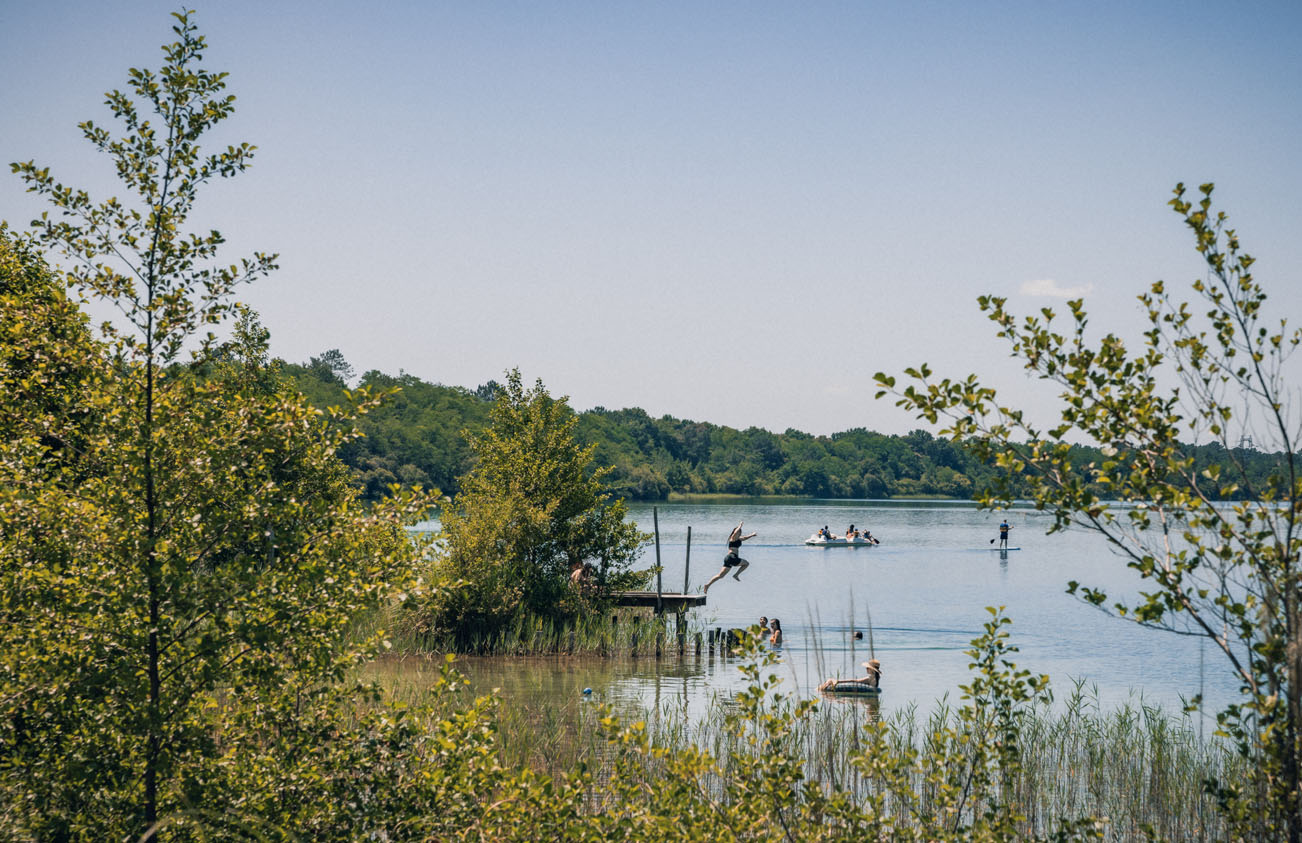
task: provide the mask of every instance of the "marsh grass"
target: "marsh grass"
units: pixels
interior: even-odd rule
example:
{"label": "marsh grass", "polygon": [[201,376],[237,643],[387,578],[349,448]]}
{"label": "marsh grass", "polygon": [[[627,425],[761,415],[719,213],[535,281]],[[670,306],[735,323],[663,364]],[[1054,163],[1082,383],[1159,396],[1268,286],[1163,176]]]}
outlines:
{"label": "marsh grass", "polygon": [[[1217,739],[1203,741],[1192,718],[1145,704],[1140,697],[1104,712],[1096,689],[1076,685],[1061,703],[1037,706],[1026,719],[1020,747],[1021,771],[1007,788],[1028,833],[1048,833],[1058,819],[1090,815],[1106,819],[1108,840],[1144,839],[1150,832],[1165,840],[1223,840],[1226,835],[1213,798],[1204,793],[1203,782],[1211,777],[1234,780],[1242,763]],[[600,726],[604,708],[584,700],[581,683],[594,680],[593,658],[557,658],[573,667],[540,681],[543,672],[527,669],[538,657],[520,657],[505,670],[506,687],[493,689],[499,761],[511,767],[525,767],[557,777],[582,769],[592,772],[595,789],[611,776],[617,754]],[[861,774],[853,759],[871,745],[864,727],[871,723],[885,728],[891,750],[925,749],[939,741],[944,728],[957,724],[957,708],[944,698],[927,714],[912,705],[884,714],[877,699],[824,698],[809,717],[795,720],[785,749],[803,761],[806,777],[828,791],[843,791],[861,802],[882,790],[879,784]],[[681,698],[665,698],[657,707],[626,702],[616,713],[624,723],[643,721],[654,745],[673,752],[694,747],[720,760],[719,776],[731,776],[752,747],[746,725],[729,721],[737,706],[731,695],[715,695],[704,716],[692,717]],[[389,697],[441,719],[469,700],[464,696],[440,694],[435,686],[442,659],[408,657],[381,661],[367,670]],[[665,759],[651,756],[641,759],[648,777],[662,774]],[[913,784],[925,803],[929,797],[926,770],[916,769]],[[792,710],[794,698],[771,703],[773,713]],[[722,795],[724,782],[717,778],[706,785]],[[903,811],[904,806],[887,802],[890,810]]]}
{"label": "marsh grass", "polygon": [[[353,635],[363,639],[378,635],[387,640],[393,652],[424,655],[454,653],[481,656],[508,656],[561,654],[606,657],[639,657],[677,651],[679,646],[677,622],[669,612],[658,616],[648,609],[611,608],[605,612],[589,614],[563,622],[523,612],[517,613],[501,630],[468,635],[458,640],[424,632],[416,622],[417,615],[395,606],[373,613],[355,623]],[[690,614],[685,617],[683,631],[685,651],[694,653],[697,647],[696,636],[701,635],[701,648],[707,647],[706,628]]]}
{"label": "marsh grass", "polygon": [[[1061,701],[1036,705],[1025,719],[1019,743],[1020,771],[1005,789],[1030,834],[1050,834],[1058,820],[1086,816],[1105,819],[1107,839],[1216,840],[1229,834],[1202,783],[1210,779],[1235,781],[1243,775],[1242,761],[1219,739],[1204,740],[1190,715],[1172,713],[1136,697],[1105,712],[1096,688],[1076,683]],[[619,756],[600,724],[606,710],[581,694],[584,686],[612,687],[631,662],[655,655],[657,639],[666,655],[677,648],[673,621],[625,612],[564,626],[521,615],[502,634],[476,641],[475,652],[489,657],[491,686],[477,689],[493,698],[497,753],[501,764],[561,777],[583,768],[592,774],[591,805],[598,805]],[[891,752],[934,749],[943,743],[945,729],[959,726],[958,706],[944,697],[926,714],[913,705],[883,713],[879,699],[824,697],[808,717],[794,719],[784,749],[803,762],[806,777],[827,791],[844,792],[861,803],[885,793],[888,811],[904,813],[907,808],[861,771],[855,759],[871,747],[870,724],[884,729]],[[717,774],[704,785],[723,798],[727,780],[754,750],[754,724],[736,723],[736,696],[717,692],[702,715],[690,713],[684,698],[668,697],[653,703],[622,701],[614,713],[625,723],[643,722],[652,743],[672,754],[689,748],[703,750],[719,761]],[[437,685],[444,659],[429,653],[431,642],[404,638],[395,635],[395,649],[425,653],[384,659],[368,667],[368,678],[378,681],[388,697],[436,719],[448,717],[469,698],[440,692]],[[843,646],[853,664],[876,653],[870,613],[856,621],[852,603]],[[811,688],[831,671],[819,637],[808,638],[814,676],[790,677],[796,688]],[[926,769],[920,763],[910,775],[924,809],[933,797]],[[663,775],[669,767],[663,754],[639,758],[646,777]],[[768,702],[775,715],[791,712],[798,700],[790,696]],[[700,627],[689,627],[685,638],[689,655]],[[816,609],[810,610],[810,629],[823,627]],[[853,639],[856,628],[865,631],[865,639]]]}

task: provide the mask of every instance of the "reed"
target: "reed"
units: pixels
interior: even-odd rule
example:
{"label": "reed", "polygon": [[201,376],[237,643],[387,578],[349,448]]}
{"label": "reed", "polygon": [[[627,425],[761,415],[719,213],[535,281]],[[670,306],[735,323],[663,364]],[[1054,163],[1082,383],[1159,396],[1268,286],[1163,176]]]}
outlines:
{"label": "reed", "polygon": [[[612,608],[602,613],[592,613],[562,622],[524,612],[518,613],[498,630],[478,632],[455,641],[451,636],[427,633],[414,623],[412,615],[395,606],[377,611],[358,620],[353,629],[354,637],[365,638],[382,634],[394,652],[425,655],[453,653],[480,656],[506,656],[562,654],[605,657],[628,656],[634,657],[651,656],[677,649],[678,629],[670,614],[653,615],[649,611]],[[689,614],[685,621],[686,648],[694,652],[694,635],[706,633],[706,626]]]}
{"label": "reed", "polygon": [[[1242,763],[1219,739],[1203,740],[1189,716],[1173,714],[1136,698],[1108,711],[1101,709],[1097,690],[1077,684],[1061,704],[1037,706],[1027,718],[1020,744],[1021,771],[1008,787],[1008,795],[1025,821],[1026,834],[1049,834],[1057,819],[1090,815],[1107,819],[1106,837],[1117,840],[1139,839],[1150,833],[1170,840],[1223,839],[1226,835],[1213,797],[1204,793],[1202,783],[1209,778],[1233,779],[1241,774]],[[944,698],[927,714],[912,705],[884,715],[875,699],[825,699],[809,717],[796,719],[785,748],[804,763],[806,777],[824,788],[842,792],[861,802],[880,790],[881,784],[863,776],[853,760],[868,747],[864,727],[871,722],[885,725],[892,752],[939,746],[945,728],[956,723],[955,708]],[[585,701],[576,690],[567,687],[546,695],[503,695],[495,717],[501,763],[559,777],[582,767],[591,772],[597,789],[610,776],[616,754],[598,725],[604,709]],[[681,700],[667,700],[658,706],[625,703],[617,714],[626,722],[643,721],[654,744],[672,753],[690,747],[705,750],[720,761],[720,777],[727,777],[753,748],[746,732],[730,726],[728,719],[735,705],[728,696],[716,696],[703,717],[692,717]],[[378,679],[390,697],[426,710],[431,717],[445,717],[466,700],[431,691],[437,660],[407,661],[372,667],[369,678]],[[925,808],[932,797],[924,769],[916,770],[914,784]],[[664,760],[649,756],[641,761],[648,776],[658,775]],[[790,711],[794,700],[777,702],[773,712]],[[591,670],[576,666],[574,677],[591,676]],[[713,784],[722,793],[722,781]]]}

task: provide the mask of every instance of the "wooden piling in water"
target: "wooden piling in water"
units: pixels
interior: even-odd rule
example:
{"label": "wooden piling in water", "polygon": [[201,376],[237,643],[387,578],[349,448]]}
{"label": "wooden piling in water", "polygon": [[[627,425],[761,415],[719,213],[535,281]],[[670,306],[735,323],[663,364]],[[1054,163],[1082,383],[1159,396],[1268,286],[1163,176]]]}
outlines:
{"label": "wooden piling in water", "polygon": [[683,594],[689,594],[690,559],[691,540],[692,532],[692,528],[689,524],[687,530],[685,564]]}
{"label": "wooden piling in water", "polygon": [[656,607],[655,611],[658,616],[663,612],[662,592],[663,594],[662,579],[662,571],[660,545],[660,537],[658,527],[658,508],[653,506],[653,519],[655,539],[657,594]]}

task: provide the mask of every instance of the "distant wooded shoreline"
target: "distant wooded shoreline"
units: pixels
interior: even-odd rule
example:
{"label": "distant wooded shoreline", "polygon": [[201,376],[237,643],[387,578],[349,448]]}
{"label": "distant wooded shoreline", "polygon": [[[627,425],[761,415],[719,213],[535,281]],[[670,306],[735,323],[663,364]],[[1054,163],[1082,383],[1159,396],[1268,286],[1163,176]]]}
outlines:
{"label": "distant wooded shoreline", "polygon": [[[703,500],[729,496],[772,499],[911,499],[968,500],[998,477],[1000,470],[977,459],[959,445],[920,429],[901,436],[857,428],[821,437],[791,429],[778,434],[754,426],[744,430],[669,416],[654,418],[640,408],[609,410],[600,407],[578,413],[577,438],[595,446],[595,464],[611,468],[605,482],[615,495],[637,501]],[[394,376],[372,370],[357,379],[357,387],[400,390],[362,418],[359,427],[366,436],[346,443],[338,454],[353,470],[366,499],[381,499],[392,485],[434,487],[451,496],[458,491],[457,478],[470,469],[472,458],[464,433],[482,431],[499,385],[491,381],[474,389],[430,383],[407,373]],[[346,390],[354,375],[339,351],[330,351],[303,364],[282,363],[281,372],[318,408],[348,404]],[[1242,461],[1252,476],[1267,477],[1280,458],[1248,447],[1227,450],[1216,444],[1192,447],[1199,468],[1228,462],[1231,456]],[[1098,449],[1076,445],[1073,462],[1083,466],[1106,459]]]}

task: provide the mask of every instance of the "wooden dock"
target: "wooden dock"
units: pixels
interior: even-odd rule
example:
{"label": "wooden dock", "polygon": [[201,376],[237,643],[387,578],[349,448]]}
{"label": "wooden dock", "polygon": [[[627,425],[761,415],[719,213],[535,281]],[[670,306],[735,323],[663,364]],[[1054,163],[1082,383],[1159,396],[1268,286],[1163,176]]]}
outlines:
{"label": "wooden dock", "polygon": [[662,568],[658,519],[658,507],[653,507],[653,515],[656,567],[656,591],[621,591],[611,593],[616,606],[635,608],[652,608],[658,616],[669,611],[677,616],[681,650],[682,637],[685,633],[685,614],[688,609],[706,605],[706,595],[687,593],[690,580],[690,561],[692,530],[691,525],[687,527],[684,573],[684,590],[676,593],[663,591]]}
{"label": "wooden dock", "polygon": [[612,593],[615,605],[623,607],[652,608],[659,612],[668,611],[676,614],[680,614],[691,608],[706,605],[706,594],[667,593],[652,591],[621,591]]}
{"label": "wooden dock", "polygon": [[[667,617],[672,614],[674,621],[674,644],[680,656],[686,654],[688,631],[687,611],[692,608],[706,605],[706,594],[677,593],[658,591],[618,591],[610,593],[615,605],[624,608],[651,608],[656,619],[645,625],[636,613],[632,618],[632,650],[636,652],[639,637],[643,629],[648,629],[648,634],[654,636],[656,657],[660,658],[667,644]],[[694,635],[696,656],[700,655],[702,648],[702,634],[698,631]],[[710,638],[712,652],[716,636],[712,630]],[[617,613],[612,619],[612,623],[617,623],[620,617]]]}

